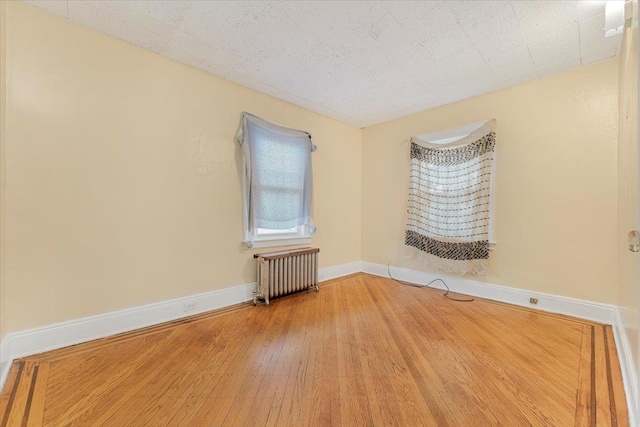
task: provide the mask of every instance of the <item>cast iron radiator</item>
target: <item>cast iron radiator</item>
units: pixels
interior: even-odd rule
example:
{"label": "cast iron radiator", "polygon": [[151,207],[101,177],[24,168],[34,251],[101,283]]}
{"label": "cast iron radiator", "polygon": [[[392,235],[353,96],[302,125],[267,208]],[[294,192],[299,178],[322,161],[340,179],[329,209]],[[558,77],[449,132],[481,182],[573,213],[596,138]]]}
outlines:
{"label": "cast iron radiator", "polygon": [[303,248],[284,251],[259,254],[253,255],[257,260],[257,288],[254,292],[254,305],[258,304],[258,300],[263,300],[267,306],[272,298],[312,288],[318,292],[318,248]]}

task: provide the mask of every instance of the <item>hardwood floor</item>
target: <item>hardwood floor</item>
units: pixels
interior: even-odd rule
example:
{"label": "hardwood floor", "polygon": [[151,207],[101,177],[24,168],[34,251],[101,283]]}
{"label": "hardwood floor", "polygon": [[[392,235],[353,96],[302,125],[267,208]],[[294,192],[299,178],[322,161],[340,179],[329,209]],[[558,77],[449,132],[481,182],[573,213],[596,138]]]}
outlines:
{"label": "hardwood floor", "polygon": [[0,426],[216,426],[220,425],[337,426],[628,426],[627,410],[611,327],[484,300],[464,303],[444,299],[440,290],[404,286],[388,279],[359,274],[322,285],[319,293],[302,293],[273,301],[270,307],[243,305],[30,357],[15,362],[0,398]]}

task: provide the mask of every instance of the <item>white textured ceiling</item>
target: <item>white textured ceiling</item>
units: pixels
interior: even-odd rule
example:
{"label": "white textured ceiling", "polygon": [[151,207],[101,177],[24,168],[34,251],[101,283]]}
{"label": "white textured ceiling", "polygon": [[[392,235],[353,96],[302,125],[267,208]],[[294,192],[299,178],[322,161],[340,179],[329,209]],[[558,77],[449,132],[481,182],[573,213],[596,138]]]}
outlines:
{"label": "white textured ceiling", "polygon": [[25,0],[25,2],[89,27],[246,86],[353,125],[366,126],[602,60],[617,55],[622,36],[604,38],[604,1],[264,1],[170,1]]}

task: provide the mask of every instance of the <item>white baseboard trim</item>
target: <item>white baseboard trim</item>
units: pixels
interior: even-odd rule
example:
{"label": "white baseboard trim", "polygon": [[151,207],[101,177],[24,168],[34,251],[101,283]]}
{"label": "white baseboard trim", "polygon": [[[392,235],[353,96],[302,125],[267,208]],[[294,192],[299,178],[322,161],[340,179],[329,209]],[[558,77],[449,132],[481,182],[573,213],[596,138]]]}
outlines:
{"label": "white baseboard trim", "polygon": [[320,282],[329,280],[345,276],[352,274],[362,272],[360,260],[355,262],[347,263],[319,269],[318,274],[319,280]]}
{"label": "white baseboard trim", "polygon": [[[154,325],[162,323],[251,300],[256,284],[246,284],[175,299],[72,320],[27,330],[8,333],[12,359],[40,353]],[[184,304],[196,303],[198,308],[184,312]]]}
{"label": "white baseboard trim", "polygon": [[616,308],[615,319],[615,323],[613,327],[614,336],[620,364],[624,387],[629,413],[629,426],[636,426],[640,425],[638,401],[638,378],[629,342],[625,330],[619,310]]}
{"label": "white baseboard trim", "polygon": [[13,359],[11,356],[10,341],[8,335],[5,335],[0,343],[0,391],[1,391],[6,381]]}
{"label": "white baseboard trim", "polygon": [[[81,318],[27,330],[7,333],[2,341],[0,391],[4,385],[12,360],[110,336],[202,313],[252,300],[256,284],[250,283],[199,294],[97,315]],[[319,279],[326,280],[360,272],[360,261],[319,269]],[[184,312],[184,305],[195,303],[197,308]]]}
{"label": "white baseboard trim", "polygon": [[[452,292],[493,300],[544,311],[551,312],[613,325],[615,320],[616,306],[583,300],[492,284],[465,278],[402,268],[391,266],[391,274],[398,280],[425,285],[435,279],[440,278],[446,280]],[[362,271],[376,276],[389,277],[387,265],[366,262],[362,262]],[[538,298],[538,305],[533,305],[529,303],[529,298]],[[440,283],[433,283],[432,287],[445,290],[444,286]]]}

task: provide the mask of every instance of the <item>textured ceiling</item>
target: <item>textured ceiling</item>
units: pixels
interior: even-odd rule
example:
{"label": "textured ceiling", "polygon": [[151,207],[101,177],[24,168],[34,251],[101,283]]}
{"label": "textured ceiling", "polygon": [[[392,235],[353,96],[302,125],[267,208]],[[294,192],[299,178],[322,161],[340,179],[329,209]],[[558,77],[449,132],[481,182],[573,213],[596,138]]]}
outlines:
{"label": "textured ceiling", "polygon": [[304,2],[292,1],[166,1],[26,0],[25,2],[89,27],[292,103],[357,126],[366,126],[602,60],[617,55],[622,36],[604,38],[604,1],[311,1]]}

